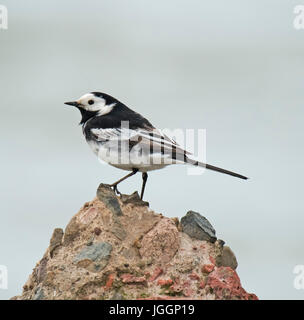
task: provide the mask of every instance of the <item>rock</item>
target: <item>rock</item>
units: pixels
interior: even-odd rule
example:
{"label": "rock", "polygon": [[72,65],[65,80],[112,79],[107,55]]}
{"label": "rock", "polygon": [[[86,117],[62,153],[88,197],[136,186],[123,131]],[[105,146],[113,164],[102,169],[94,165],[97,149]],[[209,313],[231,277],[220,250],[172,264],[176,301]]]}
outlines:
{"label": "rock", "polygon": [[112,213],[117,216],[122,216],[122,212],[117,198],[114,191],[113,190],[109,185],[101,184],[100,184],[97,191],[97,198],[106,205],[109,210],[111,210]]}
{"label": "rock", "polygon": [[122,294],[118,292],[114,292],[113,296],[109,299],[112,300],[124,300],[123,295]]}
{"label": "rock", "polygon": [[204,240],[209,241],[213,243],[216,241],[215,230],[207,219],[199,214],[199,213],[193,211],[189,211],[181,220],[181,227],[183,232],[187,234],[192,238],[200,240]]}
{"label": "rock", "polygon": [[202,266],[202,272],[205,273],[209,273],[213,271],[215,266],[213,265],[215,264],[206,264]]}
{"label": "rock", "polygon": [[68,245],[78,236],[81,228],[77,221],[77,217],[76,216],[72,218],[72,219],[67,226],[64,233],[63,241],[63,245],[67,246]]}
{"label": "rock", "polygon": [[82,213],[79,217],[79,222],[83,224],[87,224],[91,222],[96,216],[98,214],[98,210],[94,207],[90,207],[89,209],[83,212]]}
{"label": "rock", "polygon": [[51,258],[53,257],[53,254],[56,248],[60,246],[62,243],[62,241],[64,233],[62,229],[61,228],[58,228],[54,229],[50,242],[49,249],[49,250]]}
{"label": "rock", "polygon": [[42,300],[44,297],[44,293],[42,288],[37,288],[36,292],[33,298],[33,300]]}
{"label": "rock", "polygon": [[101,229],[97,227],[94,229],[95,236],[96,234],[97,236],[101,234]]}
{"label": "rock", "polygon": [[198,262],[198,261],[195,260],[193,256],[189,255],[186,255],[182,258],[184,259],[177,259],[177,261],[175,263],[175,267],[178,272],[183,274],[187,274],[189,273],[197,266]]}
{"label": "rock", "polygon": [[123,228],[120,222],[119,221],[115,221],[114,225],[112,229],[112,233],[120,240],[124,240],[126,237],[126,232]]}
{"label": "rock", "polygon": [[135,276],[131,274],[122,274],[121,277],[123,283],[132,284],[146,284],[146,278],[144,276],[138,277]]}
{"label": "rock", "polygon": [[148,206],[149,208],[149,203],[140,199],[138,192],[134,192],[133,194],[129,195],[122,194],[120,197],[121,200],[123,204],[129,204],[129,203],[133,204],[137,206]]}
{"label": "rock", "polygon": [[108,279],[105,285],[105,288],[108,289],[112,288],[113,283],[115,279],[115,274],[110,274],[108,277]]}
{"label": "rock", "polygon": [[200,280],[200,277],[197,273],[193,272],[190,274],[189,273],[189,278],[192,280]]}
{"label": "rock", "polygon": [[43,281],[44,281],[45,278],[47,273],[47,264],[48,260],[47,257],[44,257],[40,262],[38,266],[35,270],[35,277],[37,282],[39,283]]}
{"label": "rock", "polygon": [[231,268],[235,270],[236,269],[238,265],[236,257],[233,252],[228,246],[224,246],[223,249],[222,254],[218,256],[216,262],[217,266],[231,267]]}
{"label": "rock", "polygon": [[165,263],[169,261],[173,258],[179,247],[178,231],[175,224],[172,220],[167,218],[163,218],[155,227],[144,236],[141,242],[141,247],[139,250],[141,257],[146,258],[153,258],[154,262]]}
{"label": "rock", "polygon": [[256,299],[255,295],[247,293],[241,286],[238,276],[232,268],[235,264],[231,250],[224,246],[224,242],[220,239],[214,242],[215,232],[206,219],[197,213],[189,212],[179,224],[178,218],[168,218],[154,212],[140,202],[137,194],[116,196],[109,186],[101,185],[96,198],[84,204],[69,222],[63,235],[62,229],[55,229],[48,248],[23,287],[22,295],[13,297],[14,300],[80,300],[84,299],[95,300],[123,300],[148,299],[155,300],[201,299],[205,300],[224,299]]}
{"label": "rock", "polygon": [[128,260],[134,260],[138,257],[139,257],[138,249],[133,247],[129,248],[124,248],[121,254],[122,254],[122,256]]}
{"label": "rock", "polygon": [[157,267],[156,267],[151,276],[148,280],[150,282],[151,282],[157,279],[163,272],[163,270],[161,268]]}
{"label": "rock", "polygon": [[23,287],[24,292],[25,291],[32,290],[34,288],[34,284],[33,275],[30,275],[27,281]]}
{"label": "rock", "polygon": [[212,290],[215,295],[215,299],[226,300],[236,299],[245,300],[257,300],[257,296],[253,294],[249,294],[242,288],[239,277],[235,271],[229,267],[219,267],[212,272],[208,277],[207,284]]}
{"label": "rock", "polygon": [[123,215],[118,199],[115,194],[115,193],[112,188],[108,185],[102,184],[100,184],[97,191],[97,198],[105,204],[108,209],[112,212],[113,216],[114,225],[112,229],[112,233],[120,240],[124,240],[126,236],[126,233],[121,224],[117,217],[119,217]]}
{"label": "rock", "polygon": [[173,280],[171,279],[159,279],[157,282],[158,285],[163,286],[168,286],[173,284]]}
{"label": "rock", "polygon": [[[93,244],[84,248],[78,253],[74,259],[74,263],[75,263],[79,266],[90,269],[90,271],[99,271],[103,269],[107,264],[110,258],[111,253],[112,249],[112,245],[106,242],[102,242],[94,244]],[[91,267],[92,263],[92,262],[96,262],[93,264],[93,268]]]}

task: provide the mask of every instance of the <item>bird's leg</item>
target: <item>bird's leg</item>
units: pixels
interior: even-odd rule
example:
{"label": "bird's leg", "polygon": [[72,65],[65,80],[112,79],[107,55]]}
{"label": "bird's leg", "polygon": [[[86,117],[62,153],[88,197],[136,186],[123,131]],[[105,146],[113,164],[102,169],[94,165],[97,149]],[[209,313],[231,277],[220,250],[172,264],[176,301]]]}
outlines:
{"label": "bird's leg", "polygon": [[141,196],[141,200],[143,200],[143,197],[145,189],[146,183],[148,178],[148,174],[145,172],[143,172],[142,175],[143,182],[142,185]]}
{"label": "bird's leg", "polygon": [[138,172],[138,171],[139,170],[134,168],[131,173],[130,173],[117,181],[109,186],[113,187],[114,192],[118,193],[116,194],[122,194],[118,191],[117,186],[118,184],[130,177],[134,175]]}
{"label": "bird's leg", "polygon": [[121,195],[120,191],[118,190],[117,185],[115,185],[113,186],[113,190],[117,195]]}

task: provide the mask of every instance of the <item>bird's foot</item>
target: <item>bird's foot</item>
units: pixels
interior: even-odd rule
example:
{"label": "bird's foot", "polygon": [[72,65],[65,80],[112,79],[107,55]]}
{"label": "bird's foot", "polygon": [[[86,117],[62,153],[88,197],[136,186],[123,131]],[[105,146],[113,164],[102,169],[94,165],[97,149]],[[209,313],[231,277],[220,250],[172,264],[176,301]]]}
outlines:
{"label": "bird's foot", "polygon": [[121,192],[118,190],[117,185],[118,184],[114,184],[110,186],[112,187],[114,192],[118,195],[121,195]]}

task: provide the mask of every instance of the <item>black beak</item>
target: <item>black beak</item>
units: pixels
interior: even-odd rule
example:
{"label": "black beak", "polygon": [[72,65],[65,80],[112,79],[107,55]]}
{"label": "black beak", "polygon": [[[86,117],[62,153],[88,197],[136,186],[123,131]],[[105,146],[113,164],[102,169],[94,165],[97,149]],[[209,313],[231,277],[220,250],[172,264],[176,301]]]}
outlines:
{"label": "black beak", "polygon": [[78,107],[79,105],[80,104],[76,101],[71,101],[73,102],[65,102],[64,104],[73,106]]}

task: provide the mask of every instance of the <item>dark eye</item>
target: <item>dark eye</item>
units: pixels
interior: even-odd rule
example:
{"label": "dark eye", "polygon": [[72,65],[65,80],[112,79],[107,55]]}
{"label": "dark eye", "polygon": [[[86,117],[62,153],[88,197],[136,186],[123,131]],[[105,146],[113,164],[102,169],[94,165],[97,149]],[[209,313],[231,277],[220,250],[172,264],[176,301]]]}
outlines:
{"label": "dark eye", "polygon": [[89,105],[93,105],[94,104],[94,100],[89,100],[88,103]]}

